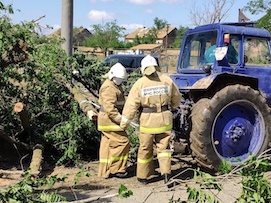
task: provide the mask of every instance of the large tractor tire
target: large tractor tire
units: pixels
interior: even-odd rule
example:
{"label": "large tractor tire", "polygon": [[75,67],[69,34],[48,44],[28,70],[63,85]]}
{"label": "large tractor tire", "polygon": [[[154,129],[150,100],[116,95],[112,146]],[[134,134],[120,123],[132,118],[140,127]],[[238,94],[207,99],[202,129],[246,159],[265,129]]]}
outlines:
{"label": "large tractor tire", "polygon": [[224,88],[219,91],[210,99],[203,98],[196,103],[193,108],[191,113],[192,127],[190,135],[190,140],[192,155],[200,166],[207,170],[207,171],[216,173],[222,160],[226,160],[231,162],[233,166],[236,166],[247,160],[250,155],[257,156],[265,150],[267,149],[270,139],[271,128],[270,127],[271,120],[270,109],[266,102],[266,99],[257,91],[248,86],[238,85],[232,85]]}

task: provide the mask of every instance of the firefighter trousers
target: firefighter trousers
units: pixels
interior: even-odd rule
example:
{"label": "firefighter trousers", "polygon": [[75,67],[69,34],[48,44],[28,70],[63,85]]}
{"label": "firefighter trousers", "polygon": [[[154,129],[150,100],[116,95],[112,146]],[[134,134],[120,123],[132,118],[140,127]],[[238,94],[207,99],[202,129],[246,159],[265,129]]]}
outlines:
{"label": "firefighter trousers", "polygon": [[128,156],[130,144],[129,141],[128,136],[125,131],[104,131],[103,130],[100,144],[99,155],[99,163],[98,176],[101,177],[108,178],[110,174],[115,174],[119,172],[125,172],[127,167]]}
{"label": "firefighter trousers", "polygon": [[153,145],[154,141],[156,143],[157,151],[157,156],[161,175],[166,174],[170,174],[171,172],[171,155],[172,153],[170,149],[169,151],[169,144],[171,133],[171,131],[167,131],[159,134],[149,134],[141,132],[140,131],[139,137],[140,145],[138,150],[137,169],[137,178],[146,179],[150,177],[150,176],[154,174],[153,151]]}

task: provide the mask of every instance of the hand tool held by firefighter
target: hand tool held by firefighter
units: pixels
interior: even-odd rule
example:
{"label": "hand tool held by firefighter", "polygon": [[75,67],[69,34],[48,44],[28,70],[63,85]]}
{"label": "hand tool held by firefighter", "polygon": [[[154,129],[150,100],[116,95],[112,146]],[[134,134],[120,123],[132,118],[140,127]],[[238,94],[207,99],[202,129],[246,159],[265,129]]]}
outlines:
{"label": "hand tool held by firefighter", "polygon": [[[79,105],[81,107],[82,104],[85,103],[89,103],[93,105],[96,109],[100,109],[101,107],[101,106],[97,104],[92,101],[88,100],[82,100]],[[130,124],[131,127],[135,128],[139,128],[139,124],[133,121],[131,121]]]}
{"label": "hand tool held by firefighter", "polygon": [[79,104],[80,108],[82,104],[85,103],[89,103],[93,105],[96,109],[100,109],[100,105],[97,104],[92,101],[86,100],[82,100]]}
{"label": "hand tool held by firefighter", "polygon": [[133,121],[131,121],[130,123],[130,127],[131,126],[134,128],[139,128],[139,124]]}

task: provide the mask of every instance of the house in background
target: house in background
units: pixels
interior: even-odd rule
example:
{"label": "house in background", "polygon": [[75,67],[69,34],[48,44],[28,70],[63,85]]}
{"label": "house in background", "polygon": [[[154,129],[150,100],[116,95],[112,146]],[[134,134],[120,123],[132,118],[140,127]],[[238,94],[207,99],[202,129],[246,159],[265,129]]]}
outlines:
{"label": "house in background", "polygon": [[130,49],[136,54],[143,54],[158,55],[160,54],[161,48],[162,45],[160,44],[140,44],[135,46],[131,48]]}
{"label": "house in background", "polygon": [[[158,44],[162,45],[167,48],[169,47],[169,45],[173,43],[176,38],[176,34],[177,28],[175,27],[167,27],[158,31],[157,35],[156,44]],[[133,32],[125,36],[125,42],[129,42],[133,43],[136,38],[137,37],[141,38],[148,35],[150,33],[151,29],[151,28],[142,27],[137,29]]]}
{"label": "house in background", "polygon": [[79,51],[77,52],[85,54],[87,57],[90,56],[95,55],[99,57],[104,57],[104,52],[99,48],[88,47],[82,46],[74,46],[73,49],[74,47],[74,51]]}
{"label": "house in background", "polygon": [[125,38],[125,42],[127,43],[131,42],[129,43],[133,43],[136,37],[139,36],[137,37],[141,38],[145,36],[147,36],[148,32],[149,34],[150,29],[145,27],[141,27],[143,28],[139,28],[135,30],[135,31],[131,33],[126,35]]}
{"label": "house in background", "polygon": [[[74,28],[73,31],[73,45],[76,46],[82,46],[87,38],[88,38],[92,35],[90,31],[88,29],[81,27],[79,28]],[[47,36],[48,38],[55,37],[61,37],[61,29],[59,29],[57,30],[51,34]]]}
{"label": "house in background", "polygon": [[164,28],[158,31],[157,39],[156,42],[157,44],[161,44],[165,47],[168,48],[170,44],[171,44],[175,41],[176,37],[176,33],[177,29],[176,27],[166,27],[168,28]]}

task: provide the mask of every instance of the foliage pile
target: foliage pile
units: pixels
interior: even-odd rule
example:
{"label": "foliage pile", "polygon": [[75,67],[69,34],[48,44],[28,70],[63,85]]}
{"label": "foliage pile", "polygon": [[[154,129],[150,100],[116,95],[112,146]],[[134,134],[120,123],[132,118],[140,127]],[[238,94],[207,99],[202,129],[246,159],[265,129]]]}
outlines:
{"label": "foliage pile", "polygon": [[[12,202],[16,203],[25,202],[59,202],[67,200],[64,196],[57,194],[57,191],[49,191],[48,189],[52,188],[57,182],[64,182],[67,177],[62,177],[52,176],[48,178],[36,178],[30,175],[29,171],[26,171],[23,175],[23,179],[16,184],[8,187],[9,188],[0,188],[0,196],[1,202],[8,203],[12,203]],[[42,188],[46,188],[47,186],[47,189],[40,189]]]}
{"label": "foliage pile", "polygon": [[94,97],[98,98],[98,91],[101,87],[102,83],[105,79],[105,73],[109,72],[109,67],[104,66],[100,60],[99,58],[94,55],[90,57],[90,59],[85,56],[87,55],[83,55],[76,52],[73,56],[75,60],[73,64],[74,72],[72,76],[74,80],[72,84],[86,88],[89,92],[91,92]]}
{"label": "foliage pile", "polygon": [[[235,203],[257,202],[262,202],[262,203],[271,201],[271,191],[270,180],[269,176],[267,172],[271,173],[270,172],[271,167],[270,158],[270,148],[257,157],[251,155],[249,159],[238,166],[234,167],[229,163],[227,161],[223,161],[220,166],[219,171],[221,174],[217,176],[213,176],[198,169],[187,169],[194,171],[194,181],[184,181],[187,183],[185,185],[188,196],[187,201],[182,201],[180,197],[176,200],[172,199],[169,200],[170,203],[185,202],[212,203],[219,203],[220,199],[218,198],[218,194],[222,191],[228,192],[223,189],[223,181],[233,178],[240,178],[240,183],[241,191],[240,196],[236,198]],[[197,184],[195,187],[195,182]]]}
{"label": "foliage pile", "polygon": [[[62,48],[60,39],[49,39],[43,36],[38,35],[36,31],[39,27],[36,22],[24,22],[20,24],[13,24],[8,15],[12,14],[13,10],[11,6],[5,6],[0,2],[1,21],[0,40],[2,59],[5,59],[3,55],[7,56],[1,67],[0,83],[1,87],[0,94],[0,111],[1,125],[3,129],[3,136],[8,136],[14,139],[24,141],[29,144],[34,145],[39,143],[45,146],[45,152],[51,153],[53,159],[59,163],[74,164],[81,154],[96,153],[99,135],[94,124],[90,122],[80,109],[78,104],[70,90],[72,70],[69,64],[78,64],[77,58],[70,58]],[[13,107],[16,102],[23,102],[29,111],[30,125],[30,132],[26,139],[19,136],[21,131],[21,123],[18,116],[13,111]],[[93,78],[97,73],[94,73]]]}
{"label": "foliage pile", "polygon": [[[67,197],[56,189],[55,190],[56,183],[60,183],[64,184],[68,176],[66,175],[60,177],[56,175],[48,177],[38,177],[32,176],[29,170],[23,174],[22,179],[17,184],[9,186],[5,188],[0,188],[0,198],[1,202],[6,203],[17,203],[26,202],[30,203],[51,202],[67,202]],[[134,193],[125,186],[126,185],[121,184],[117,193],[110,196],[118,196],[121,198],[129,198]],[[83,176],[89,177],[90,175],[83,166],[80,171],[76,173],[73,180],[75,185],[79,183],[79,179]],[[88,202],[93,201],[92,197],[82,200],[78,200],[78,202]],[[71,190],[72,190],[74,186],[71,186]],[[75,196],[76,200],[78,198]],[[104,197],[107,198],[107,196]]]}

